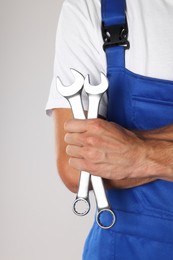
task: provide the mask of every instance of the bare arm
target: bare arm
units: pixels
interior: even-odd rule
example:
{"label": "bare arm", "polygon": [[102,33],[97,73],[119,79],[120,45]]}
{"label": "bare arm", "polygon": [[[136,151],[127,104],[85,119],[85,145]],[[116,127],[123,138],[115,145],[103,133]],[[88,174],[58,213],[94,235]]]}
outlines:
{"label": "bare arm", "polygon": [[66,153],[66,144],[64,141],[65,132],[64,129],[64,122],[74,117],[73,116],[71,110],[72,109],[54,109],[53,111],[53,115],[55,131],[55,135],[56,161],[58,172],[63,182],[66,186],[67,188],[73,192],[76,192],[78,187],[78,183],[80,174],[79,170],[77,170],[74,168],[70,166],[68,162],[69,158]]}
{"label": "bare arm", "polygon": [[[136,181],[136,186],[140,185],[140,181],[141,179],[141,184],[143,184],[156,180],[157,178],[164,179],[169,181],[173,181],[173,161],[172,157],[173,149],[173,125],[170,125],[165,127],[153,130],[147,131],[134,131],[134,132],[139,138],[144,140],[144,141],[148,147],[148,156],[150,159],[150,165],[152,167],[148,169],[150,175],[150,172],[152,176],[152,172],[151,168],[153,167],[155,168],[155,175],[157,176],[157,168],[160,169],[167,167],[167,168],[163,174],[163,176],[145,178],[137,178]],[[106,180],[107,184],[113,187],[117,185],[117,181],[110,180],[112,181]],[[135,179],[131,180],[127,179],[127,184],[129,181],[129,187],[131,183],[131,181],[135,185]],[[167,171],[168,175],[165,174]],[[120,185],[122,184],[120,181]]]}
{"label": "bare arm", "polygon": [[[66,153],[66,148],[67,144],[64,142],[64,138],[66,133],[64,129],[64,123],[73,118],[72,114],[71,109],[54,109],[53,112],[54,123],[55,129],[55,133],[56,155],[56,159],[58,172],[62,180],[67,187],[67,188],[73,192],[77,191],[80,173],[80,171],[74,168],[69,165],[69,158],[70,158]],[[153,180],[155,179],[151,178],[139,178],[137,179],[113,180],[105,180],[106,186],[109,187],[124,188],[128,188],[144,184]]]}
{"label": "bare arm", "polygon": [[70,158],[69,162],[71,166],[77,169],[83,169],[90,172],[94,175],[100,176],[111,181],[136,179],[141,178],[147,178],[162,179],[170,181],[173,181],[173,125],[151,131],[129,131],[116,124],[99,119],[89,120],[84,121],[78,120],[70,120],[65,124],[65,128],[68,133],[66,134],[65,139],[68,145],[66,150]]}
{"label": "bare arm", "polygon": [[139,131],[135,132],[138,137],[144,140],[144,142],[146,146],[147,152],[146,159],[148,162],[148,174],[150,174],[155,171],[155,176],[158,176],[158,178],[165,180],[171,181],[172,183],[173,179],[173,155],[172,157],[173,151],[173,124],[157,129],[148,131]]}

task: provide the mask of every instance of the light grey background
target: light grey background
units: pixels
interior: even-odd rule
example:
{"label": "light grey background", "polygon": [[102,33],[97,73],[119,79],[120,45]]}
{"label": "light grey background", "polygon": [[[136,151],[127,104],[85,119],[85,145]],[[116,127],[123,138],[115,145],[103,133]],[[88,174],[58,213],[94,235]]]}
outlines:
{"label": "light grey background", "polygon": [[0,167],[0,260],[80,260],[85,239],[93,220],[94,208],[87,217],[81,218],[74,215],[71,209],[75,195],[71,193],[63,186],[56,172],[54,153],[54,139],[52,119],[46,116],[44,110],[47,99],[53,71],[55,35],[62,0],[29,0],[0,0],[0,113],[0,156],[1,160]]}

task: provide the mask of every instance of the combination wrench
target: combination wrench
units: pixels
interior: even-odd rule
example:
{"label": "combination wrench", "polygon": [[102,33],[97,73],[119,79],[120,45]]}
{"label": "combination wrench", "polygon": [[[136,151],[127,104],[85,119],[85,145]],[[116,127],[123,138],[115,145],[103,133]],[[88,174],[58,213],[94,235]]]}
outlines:
{"label": "combination wrench", "polygon": [[[86,118],[82,102],[81,93],[83,88],[88,95],[89,103],[88,115],[87,118],[89,119],[98,118],[98,111],[101,98],[103,94],[108,88],[108,81],[105,75],[101,72],[101,83],[96,86],[92,86],[89,81],[89,75],[84,79],[83,75],[74,69],[70,69],[75,79],[74,83],[69,86],[64,86],[61,81],[59,77],[57,77],[57,89],[61,95],[67,99],[72,109],[73,114],[74,118],[79,119],[86,119]],[[116,220],[115,213],[111,210],[106,194],[102,178],[98,176],[91,175],[85,171],[81,171],[80,176],[79,186],[76,198],[73,205],[73,210],[75,214],[82,216],[86,215],[90,211],[89,190],[90,179],[92,184],[97,206],[97,210],[96,219],[98,225],[102,228],[107,229],[113,226]],[[108,215],[109,223],[102,223],[102,215],[104,214]]]}

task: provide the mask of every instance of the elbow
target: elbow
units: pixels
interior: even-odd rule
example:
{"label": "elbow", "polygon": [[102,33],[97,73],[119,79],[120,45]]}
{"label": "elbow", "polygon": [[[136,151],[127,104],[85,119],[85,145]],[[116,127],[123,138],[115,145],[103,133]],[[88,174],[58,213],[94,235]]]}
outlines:
{"label": "elbow", "polygon": [[57,170],[58,174],[60,177],[62,181],[67,188],[69,190],[73,193],[77,193],[78,189],[78,185],[80,176],[80,172],[75,169],[71,167],[70,166],[66,160],[62,160],[61,158],[58,158],[56,163],[57,165]]}

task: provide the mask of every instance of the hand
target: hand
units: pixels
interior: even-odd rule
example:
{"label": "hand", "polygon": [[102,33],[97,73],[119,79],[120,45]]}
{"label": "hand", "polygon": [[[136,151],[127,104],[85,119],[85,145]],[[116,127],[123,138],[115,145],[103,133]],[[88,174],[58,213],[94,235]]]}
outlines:
{"label": "hand", "polygon": [[66,122],[64,128],[67,133],[65,136],[65,142],[67,143],[66,152],[69,157],[69,164],[73,167],[79,170],[84,170],[89,172],[94,175],[103,177],[103,178],[111,180],[119,180],[135,178],[142,178],[148,176],[143,176],[144,171],[145,151],[145,142],[132,132],[119,126],[119,125],[101,119],[79,120],[74,119]]}

